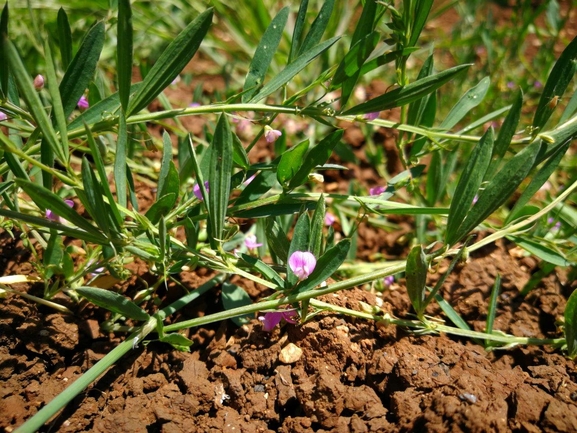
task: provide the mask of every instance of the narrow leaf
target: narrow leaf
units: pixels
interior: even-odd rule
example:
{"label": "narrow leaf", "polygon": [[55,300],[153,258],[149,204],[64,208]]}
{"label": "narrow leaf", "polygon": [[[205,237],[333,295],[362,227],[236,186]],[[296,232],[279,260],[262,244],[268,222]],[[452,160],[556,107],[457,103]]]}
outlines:
{"label": "narrow leaf", "polygon": [[127,130],[126,119],[124,111],[121,111],[119,118],[119,125],[114,166],[114,177],[116,185],[116,191],[118,203],[121,207],[127,207],[127,185],[126,166],[127,168],[126,158],[128,135]]}
{"label": "narrow leaf", "polygon": [[327,27],[332,14],[332,12],[334,5],[334,0],[325,0],[325,1],[313,23],[299,50],[299,54],[305,53],[317,45],[320,41]]}
{"label": "narrow leaf", "polygon": [[273,269],[268,265],[261,260],[255,257],[245,254],[241,255],[243,261],[244,261],[255,270],[264,276],[268,280],[276,284],[281,288],[283,287],[284,281],[280,275]]}
{"label": "narrow leaf", "polygon": [[156,201],[148,210],[145,214],[145,217],[150,221],[152,225],[156,225],[164,215],[166,215],[173,207],[176,200],[176,194],[171,193],[163,196]]}
{"label": "narrow leaf", "polygon": [[308,0],[301,0],[293,32],[291,44],[291,48],[289,56],[289,64],[298,56],[300,46],[301,38],[307,11],[308,7]]}
{"label": "narrow leaf", "polygon": [[108,237],[110,234],[110,229],[108,223],[108,206],[105,206],[102,196],[103,194],[102,188],[95,176],[86,157],[82,157],[82,163],[81,170],[84,192],[87,202],[83,201],[83,205],[96,223],[96,224]]}
{"label": "narrow leaf", "polygon": [[571,295],[570,295],[565,308],[564,317],[564,329],[568,353],[569,357],[573,359],[577,358],[577,290],[574,290]]}
{"label": "narrow leaf", "polygon": [[61,7],[58,12],[57,21],[58,40],[59,46],[62,62],[63,67],[67,69],[72,59],[72,38],[71,31],[68,18],[65,10]]}
{"label": "narrow leaf", "polygon": [[83,40],[82,44],[68,67],[59,87],[65,116],[69,117],[72,112],[76,107],[79,100],[84,93],[90,82],[93,78],[96,68],[104,43],[105,26],[103,22],[97,22],[88,32]]}
{"label": "narrow leaf", "polygon": [[142,86],[130,101],[126,116],[129,116],[142,110],[151,102],[170,84],[189,62],[197,51],[209,28],[212,20],[213,13],[213,9],[211,7],[201,14],[191,23],[173,40],[148,73],[145,78]]}
{"label": "narrow leaf", "polygon": [[298,172],[302,165],[304,156],[308,150],[309,140],[307,139],[285,152],[282,155],[277,168],[277,179],[283,188],[288,187],[288,184]]}
{"label": "narrow leaf", "polygon": [[[9,92],[9,81],[10,69],[5,45],[2,41],[0,44],[0,89],[3,99],[7,99]],[[6,2],[0,17],[0,40],[3,41],[8,39],[8,31],[9,11],[8,2]]]}
{"label": "narrow leaf", "polygon": [[421,32],[424,27],[428,17],[433,4],[433,0],[422,0],[417,2],[416,3],[416,9],[412,18],[412,25],[410,38],[408,42],[408,46],[412,47],[416,45]]}
{"label": "narrow leaf", "polygon": [[46,59],[46,77],[49,91],[52,101],[52,105],[53,115],[56,121],[56,124],[60,133],[60,140],[58,143],[61,149],[61,153],[65,159],[63,162],[67,165],[69,158],[69,153],[66,122],[67,123],[58,86],[50,45],[47,40],[44,46],[44,48]]}
{"label": "narrow leaf", "polygon": [[310,236],[309,249],[315,257],[320,257],[322,250],[323,231],[326,208],[324,195],[321,194],[316,208],[313,214],[311,225],[311,232]]}
{"label": "narrow leaf", "polygon": [[421,245],[417,245],[412,248],[407,258],[406,271],[406,279],[407,291],[412,305],[418,317],[422,319],[426,305],[424,304],[426,292],[425,291],[428,266],[427,260]]}
{"label": "narrow leaf", "polygon": [[245,81],[243,89],[242,102],[247,102],[254,96],[262,85],[267,71],[280,42],[288,18],[289,8],[285,6],[274,18],[265,32],[257,47],[249,68]]}
{"label": "narrow leaf", "polygon": [[350,115],[363,114],[385,110],[404,105],[421,98],[433,92],[449,81],[465,71],[471,65],[460,65],[442,72],[414,82],[406,86],[397,88],[382,95],[352,108],[341,114],[346,115]]}
{"label": "narrow leaf", "polygon": [[534,240],[517,236],[508,236],[508,238],[520,247],[547,263],[551,263],[557,266],[565,267],[570,265],[571,263],[563,254]]}
{"label": "narrow leaf", "polygon": [[459,100],[451,110],[439,127],[441,129],[450,129],[455,125],[472,109],[481,103],[488,91],[490,83],[489,77],[484,77],[477,85],[467,91]]}
{"label": "narrow leaf", "polygon": [[303,69],[313,60],[325,51],[329,49],[340,37],[334,37],[319,44],[302,54],[292,62],[282,71],[278,74],[262,88],[258,94],[248,102],[255,103],[270,95],[288,82]]}
{"label": "narrow leaf", "polygon": [[258,174],[244,189],[239,196],[235,203],[236,206],[247,203],[253,202],[260,198],[274,186],[276,181],[276,174],[269,169]]}
{"label": "narrow leaf", "polygon": [[268,247],[276,256],[283,264],[288,262],[289,242],[287,236],[280,225],[276,222],[274,218],[270,218],[266,220],[266,225],[265,230]]}
{"label": "narrow leaf", "polygon": [[135,320],[142,321],[148,320],[150,316],[141,308],[133,302],[125,297],[115,292],[94,287],[83,286],[75,289],[78,294],[98,306]]}
{"label": "narrow leaf", "polygon": [[130,0],[118,0],[118,6],[117,57],[118,79],[118,87],[121,105],[126,112],[128,106],[132,73],[133,45],[132,11],[131,12]]}

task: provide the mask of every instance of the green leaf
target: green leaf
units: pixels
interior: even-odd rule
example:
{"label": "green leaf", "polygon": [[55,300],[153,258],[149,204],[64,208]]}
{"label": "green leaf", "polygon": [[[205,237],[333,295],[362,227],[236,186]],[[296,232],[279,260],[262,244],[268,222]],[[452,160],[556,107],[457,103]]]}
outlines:
{"label": "green leaf", "polygon": [[170,193],[164,195],[157,200],[148,210],[145,214],[146,218],[148,218],[153,225],[155,225],[159,222],[161,217],[167,214],[173,207],[176,200],[176,194]]}
{"label": "green leaf", "polygon": [[458,241],[456,237],[457,233],[461,233],[459,229],[471,207],[475,196],[478,192],[490,163],[493,150],[493,133],[492,129],[488,129],[474,149],[470,156],[466,166],[461,175],[452,199],[447,223],[446,236],[446,243],[452,245]]}
{"label": "green leaf", "polygon": [[[98,227],[108,236],[110,236],[110,228],[108,223],[109,213],[109,207],[104,202],[102,197],[104,193],[101,186],[96,177],[86,157],[82,157],[82,163],[81,170],[84,192],[87,201],[82,203],[95,222]],[[83,198],[82,197],[79,193],[79,198]]]}
{"label": "green leaf", "polygon": [[572,80],[577,68],[577,37],[575,37],[562,53],[551,71],[546,83],[534,116],[533,123],[533,128],[542,130],[551,115],[557,106],[557,100],[562,97],[567,87]]}
{"label": "green leaf", "polygon": [[350,50],[361,40],[374,31],[375,26],[382,14],[383,6],[376,1],[372,0],[360,3],[363,6],[362,9],[361,15],[358,21],[351,39]]}
{"label": "green leaf", "polygon": [[512,209],[505,222],[507,224],[519,217],[520,212],[534,195],[545,183],[551,175],[559,166],[561,160],[567,151],[571,143],[568,139],[564,146],[558,148],[556,152],[552,155],[536,174],[532,177],[531,181],[517,200],[513,209]]}
{"label": "green leaf", "polygon": [[208,208],[211,239],[211,245],[214,250],[220,247],[220,243],[223,239],[224,226],[230,194],[231,182],[231,177],[233,165],[232,155],[233,153],[232,136],[226,115],[222,113],[216,127],[211,146],[212,150],[211,154],[210,165],[211,170],[208,177],[209,181],[209,195]]}
{"label": "green leaf", "polygon": [[[289,178],[289,184],[288,189],[291,190],[305,183],[308,179],[309,174],[318,166],[321,166],[326,163],[332,154],[333,149],[343,136],[344,130],[337,130],[327,136],[314,147],[310,150],[304,159],[300,158],[300,163],[302,164],[296,173]],[[278,170],[280,170],[283,163],[283,158],[291,151],[284,153],[279,164]],[[298,156],[298,151],[295,151],[297,155],[291,155],[292,162],[297,162],[293,159]],[[283,166],[283,170],[288,167]],[[283,181],[280,185],[284,185]]]}
{"label": "green leaf", "polygon": [[[160,197],[165,194],[160,193],[164,189],[164,184],[169,174],[170,167],[170,162],[172,162],[172,143],[169,135],[165,130],[162,135],[163,146],[163,150],[161,162],[161,167],[160,172],[158,178],[158,182],[157,189],[158,193],[157,196]],[[170,192],[176,192],[178,191],[171,190]]]}
{"label": "green leaf", "polygon": [[238,218],[262,218],[266,217],[287,215],[297,213],[304,210],[312,210],[316,208],[316,201],[309,200],[305,201],[288,197],[280,199],[274,203],[257,206],[253,208],[231,212],[231,216]]}
{"label": "green leaf", "polygon": [[277,180],[283,187],[283,189],[288,188],[289,183],[298,172],[303,163],[303,159],[309,147],[309,140],[307,139],[298,144],[292,148],[283,153],[277,167]]}
{"label": "green leaf", "polygon": [[[3,99],[8,99],[9,91],[9,81],[10,71],[5,44],[0,42],[0,89]],[[8,31],[9,11],[8,2],[6,2],[0,17],[0,40],[3,41],[8,39]]]}
{"label": "green leaf", "polygon": [[570,296],[567,302],[564,314],[564,329],[568,353],[569,357],[574,360],[577,356],[577,290],[574,290]]}
{"label": "green leaf", "polygon": [[207,33],[211,23],[214,9],[210,8],[201,14],[191,23],[173,40],[154,65],[144,79],[142,86],[130,101],[126,116],[129,116],[140,111],[146,107],[173,81],[189,62],[196,52]]}
{"label": "green leaf", "polygon": [[130,0],[118,0],[117,49],[118,86],[122,108],[126,111],[128,107],[132,72],[133,48],[133,40],[132,13],[130,4]]}
{"label": "green leaf", "polygon": [[352,108],[341,114],[345,115],[351,115],[371,113],[386,110],[407,104],[423,97],[433,92],[449,81],[465,71],[470,65],[460,65],[444,71],[438,74],[432,75],[402,87],[394,89],[380,96]]}
{"label": "green leaf", "polygon": [[244,148],[242,143],[234,131],[232,131],[233,141],[233,160],[235,164],[243,169],[248,170],[250,166],[250,163],[245,149]]}
{"label": "green leaf", "polygon": [[276,181],[276,174],[269,169],[258,174],[244,189],[239,196],[235,203],[236,206],[247,203],[253,202],[260,198],[274,186]]}
{"label": "green leaf", "polygon": [[77,53],[68,67],[59,87],[64,111],[65,117],[69,117],[72,112],[76,107],[79,100],[84,93],[90,82],[93,78],[100,55],[104,44],[105,26],[103,22],[99,22],[88,31]]}
{"label": "green leaf", "polygon": [[126,157],[128,136],[125,113],[121,110],[119,117],[119,125],[114,166],[114,177],[116,185],[116,191],[118,204],[123,207],[127,207],[127,177],[126,172],[127,168]]}
{"label": "green leaf", "polygon": [[192,341],[183,335],[178,333],[170,333],[172,334],[167,334],[160,337],[160,342],[167,343],[173,346],[177,350],[186,352],[190,351],[189,347],[193,345],[193,341]]}
{"label": "green leaf", "polygon": [[100,179],[100,183],[110,205],[110,209],[115,222],[116,227],[119,232],[122,225],[123,219],[119,211],[111,191],[102,156],[90,131],[89,127],[85,124],[86,133],[87,139],[91,153],[93,159]]}
{"label": "green leaf", "polygon": [[292,271],[288,263],[288,259],[297,251],[309,251],[310,239],[310,219],[307,212],[303,212],[299,217],[295,226],[286,263],[287,273],[287,281],[290,285],[294,285],[298,280],[297,276]]}
{"label": "green leaf", "polygon": [[269,25],[257,47],[246,77],[243,89],[242,102],[248,102],[257,92],[262,85],[267,71],[281,40],[290,9],[286,7],[279,12]]}
{"label": "green leaf", "polygon": [[61,149],[61,153],[65,159],[64,162],[67,164],[69,160],[69,152],[67,134],[66,119],[58,87],[56,74],[54,66],[50,44],[46,41],[44,48],[46,59],[46,76],[48,87],[47,85],[52,101],[52,105],[53,115],[56,121],[56,124],[60,133],[60,140],[58,143]]}
{"label": "green leaf", "polygon": [[108,290],[92,287],[83,286],[75,289],[78,294],[98,306],[106,309],[110,311],[135,320],[142,321],[147,321],[150,317],[146,312],[133,302],[120,294]]}
{"label": "green leaf", "polygon": [[302,54],[292,62],[282,71],[278,74],[261,89],[260,92],[249,101],[251,103],[255,103],[270,95],[288,82],[303,69],[313,60],[325,51],[329,49],[340,37],[334,37],[319,44]]}
{"label": "green leaf", "polygon": [[243,261],[244,261],[256,271],[263,275],[266,279],[276,284],[280,288],[282,288],[284,284],[284,281],[280,275],[273,269],[268,265],[261,260],[255,257],[246,254],[242,254],[241,257]]}
{"label": "green leaf", "polygon": [[266,220],[265,232],[268,246],[271,251],[276,255],[277,259],[283,263],[288,263],[288,254],[290,246],[289,241],[281,226],[276,222],[274,218],[270,218]]}
{"label": "green leaf", "polygon": [[314,271],[304,280],[299,283],[296,288],[296,293],[302,293],[313,289],[320,284],[325,281],[335,273],[346,259],[351,245],[350,239],[343,239],[343,240],[331,248],[330,248],[318,259]]}
{"label": "green leaf", "polygon": [[559,252],[540,243],[535,240],[524,237],[516,236],[508,236],[506,237],[525,250],[544,261],[558,266],[565,267],[570,265],[570,263],[564,255]]}
{"label": "green leaf", "polygon": [[491,178],[497,170],[508,148],[515,133],[520,119],[523,100],[523,94],[520,89],[516,94],[512,105],[500,129],[496,140],[495,141],[492,158],[493,159],[486,174],[486,178]]}
{"label": "green leaf", "polygon": [[541,148],[541,144],[540,140],[535,140],[516,155],[491,179],[479,196],[480,197],[466,217],[462,224],[452,238],[446,243],[453,244],[463,237],[485,219],[499,207],[508,200],[530,171]]}
{"label": "green leaf", "polygon": [[[434,93],[430,95],[418,100],[411,103],[409,107],[407,118],[407,124],[414,125],[419,125],[421,122],[421,118],[430,98]],[[425,78],[429,76],[433,73],[434,58],[432,53],[425,61],[422,66],[417,77],[417,81]]]}
{"label": "green leaf", "polygon": [[567,104],[559,121],[560,125],[561,124],[565,122],[573,116],[573,115],[577,110],[577,91],[575,91]]}
{"label": "green leaf", "polygon": [[441,129],[450,129],[454,126],[472,109],[481,103],[488,91],[490,83],[489,77],[484,77],[477,85],[467,91],[459,100],[451,110],[439,127]]}
{"label": "green leaf", "polygon": [[[497,274],[493,287],[491,291],[490,299],[489,303],[487,316],[485,333],[491,335],[493,331],[493,327],[497,311],[497,303],[501,285],[501,278],[500,274]],[[486,340],[485,345],[489,347],[492,343],[488,340]]]}
{"label": "green leaf", "polygon": [[309,249],[315,257],[320,257],[322,250],[323,231],[326,208],[324,195],[321,194],[312,218],[311,225],[311,232],[310,236]]}
{"label": "green leaf", "polygon": [[43,139],[48,143],[51,149],[61,162],[66,166],[67,162],[66,156],[63,153],[55,132],[37,92],[34,87],[29,75],[14,45],[8,39],[3,39],[1,44],[8,61],[12,76],[14,77],[22,96],[26,103],[32,115],[43,135]]}
{"label": "green leaf", "polygon": [[48,273],[45,277],[49,278],[54,274],[54,270],[60,267],[61,264],[64,257],[64,245],[62,240],[62,236],[52,229],[50,235],[46,249],[44,251],[42,260],[43,264],[47,269]]}
{"label": "green leaf", "polygon": [[440,307],[451,322],[459,328],[465,330],[470,330],[471,328],[469,326],[462,318],[446,300],[439,294],[435,295],[435,299]]}
{"label": "green leaf", "polygon": [[[235,308],[247,306],[252,304],[251,298],[244,289],[234,284],[228,282],[222,283],[222,290],[221,295],[223,306],[225,310],[230,310]],[[244,315],[234,317],[230,319],[239,327],[249,322],[253,316],[252,314],[246,314]]]}
{"label": "green leaf", "polygon": [[61,7],[58,12],[57,20],[57,24],[58,40],[62,63],[64,69],[67,69],[72,59],[72,38],[71,31],[68,18],[65,10]]}
{"label": "green leaf", "polygon": [[425,300],[426,293],[425,292],[428,267],[427,260],[421,245],[417,245],[412,248],[407,258],[406,271],[406,281],[407,291],[412,305],[418,317],[422,320],[424,311],[426,307]]}
{"label": "green leaf", "polygon": [[308,0],[301,0],[301,1],[295,22],[292,38],[291,44],[291,48],[289,56],[289,64],[298,56],[300,45],[301,38],[307,11],[308,7]]}
{"label": "green leaf", "polygon": [[303,42],[303,43],[299,50],[299,55],[307,52],[317,45],[320,41],[327,27],[332,14],[332,12],[334,5],[334,0],[326,0],[320,10]]}
{"label": "green leaf", "polygon": [[410,38],[408,42],[408,47],[412,47],[415,46],[420,35],[422,30],[424,27],[433,4],[433,0],[421,0],[416,3],[416,7],[413,16],[411,16],[411,31]]}

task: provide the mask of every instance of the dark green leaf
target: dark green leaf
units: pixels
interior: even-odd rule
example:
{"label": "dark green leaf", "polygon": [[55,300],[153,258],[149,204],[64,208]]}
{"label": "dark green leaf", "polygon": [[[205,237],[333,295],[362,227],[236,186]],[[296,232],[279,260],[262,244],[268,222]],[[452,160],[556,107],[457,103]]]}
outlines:
{"label": "dark green leaf", "polygon": [[289,63],[291,63],[298,55],[302,33],[303,28],[306,17],[306,13],[308,8],[308,0],[301,0],[293,32],[291,44],[291,48],[289,58]]}
{"label": "dark green leaf", "polygon": [[564,329],[568,353],[569,357],[574,360],[577,355],[577,290],[574,290],[571,295],[570,295],[565,308],[564,317]]}
{"label": "dark green leaf", "polygon": [[282,71],[278,74],[262,88],[258,94],[252,98],[249,102],[254,103],[258,102],[271,94],[283,86],[302,70],[313,60],[325,51],[329,49],[340,37],[334,37],[319,44],[302,54],[292,62]]}
{"label": "dark green leaf", "polygon": [[[169,135],[165,130],[162,136],[163,146],[163,150],[161,162],[161,167],[160,172],[158,178],[158,184],[157,188],[158,194],[158,198],[165,194],[160,193],[164,189],[164,184],[169,174],[170,167],[170,162],[172,162],[172,143]],[[170,192],[177,192],[172,190]]]}
{"label": "dark green leaf", "polygon": [[268,247],[283,264],[288,262],[289,241],[281,226],[276,222],[274,218],[268,218],[266,221],[266,225],[265,230]]}
{"label": "dark green leaf", "polygon": [[72,112],[76,107],[79,100],[84,93],[90,82],[93,78],[96,68],[104,43],[105,26],[103,22],[99,22],[89,30],[84,39],[81,46],[68,67],[59,87],[65,116],[69,117]]}
{"label": "dark green leaf", "polygon": [[67,69],[72,59],[72,38],[71,31],[68,18],[65,10],[61,7],[58,12],[57,21],[58,40],[59,46],[62,62],[64,69]]}
{"label": "dark green leaf", "polygon": [[542,130],[551,115],[557,106],[558,99],[562,97],[567,87],[572,80],[577,68],[577,37],[575,37],[562,53],[551,71],[546,83],[534,116],[533,123],[533,128]]}
{"label": "dark green leaf", "polygon": [[288,18],[289,8],[285,7],[279,12],[269,25],[257,47],[248,71],[243,88],[242,102],[248,102],[257,92],[262,85],[267,71],[280,42]]}
{"label": "dark green leaf", "polygon": [[[2,94],[3,99],[7,99],[9,92],[9,80],[10,70],[6,50],[4,43],[0,43],[0,91]],[[8,31],[9,11],[8,2],[6,2],[1,14],[0,21],[0,40],[2,41],[8,38]]]}
{"label": "dark green leaf", "polygon": [[533,255],[546,262],[554,264],[563,267],[569,266],[570,263],[564,255],[557,251],[532,239],[518,236],[508,236],[507,238]]}
{"label": "dark green leaf", "polygon": [[142,86],[130,101],[126,116],[129,116],[140,111],[146,107],[173,81],[189,62],[196,52],[209,29],[212,19],[214,9],[210,8],[201,14],[191,23],[173,40],[148,73],[145,78]]}
{"label": "dark green leaf", "polygon": [[334,0],[325,0],[325,1],[313,23],[299,50],[299,55],[301,55],[312,49],[319,43],[328,25],[334,5]]}
{"label": "dark green leaf", "polygon": [[303,210],[312,210],[316,208],[316,201],[306,201],[298,200],[288,197],[277,201],[276,203],[262,205],[252,208],[244,210],[231,212],[231,216],[238,218],[261,218],[275,216],[287,215],[297,213]]}
{"label": "dark green leaf", "polygon": [[50,44],[46,41],[44,48],[46,59],[46,77],[48,88],[52,101],[52,107],[53,113],[60,135],[60,139],[59,144],[61,148],[61,153],[65,159],[64,163],[68,163],[69,157],[69,153],[67,135],[67,129],[66,125],[67,121],[64,112],[62,103],[58,89],[56,74],[54,66]]}
{"label": "dark green leaf", "polygon": [[104,193],[101,186],[96,177],[86,157],[83,157],[81,169],[84,192],[87,202],[82,203],[95,222],[98,227],[108,236],[110,236],[110,228],[108,223],[109,213],[109,206],[104,203],[103,197]]}
{"label": "dark green leaf", "polygon": [[404,105],[421,98],[433,92],[449,81],[465,71],[471,65],[459,65],[437,74],[416,81],[406,86],[397,88],[382,95],[352,108],[341,114],[346,115],[350,115],[363,114],[381,111]]}
{"label": "dark green leaf", "polygon": [[147,321],[150,317],[146,312],[133,302],[120,294],[108,290],[92,287],[83,286],[75,289],[78,294],[96,305],[129,318],[140,321]]}
{"label": "dark green leaf", "polygon": [[236,206],[246,203],[254,202],[256,200],[260,198],[272,188],[276,181],[276,174],[269,169],[258,174],[244,189],[239,196],[235,203]]}
{"label": "dark green leaf", "polygon": [[303,159],[309,147],[309,140],[307,139],[287,151],[282,155],[277,168],[277,179],[283,188],[287,188],[289,183],[298,172],[303,163]]}
{"label": "dark green leaf", "polygon": [[222,114],[219,119],[215,131],[211,147],[212,149],[210,163],[211,170],[208,177],[209,181],[209,196],[208,207],[211,242],[212,248],[216,249],[220,244],[223,239],[224,223],[226,217],[231,185],[231,177],[233,165],[232,155],[233,151],[232,136],[226,115]]}
{"label": "dark green leaf", "polygon": [[333,247],[328,249],[317,261],[314,271],[304,280],[299,283],[296,288],[296,292],[299,293],[305,292],[313,289],[320,284],[325,281],[334,274],[345,260],[348,254],[352,242],[348,239],[344,239]]}
{"label": "dark green leaf", "polygon": [[490,162],[494,143],[492,129],[488,129],[472,152],[457,185],[451,204],[447,223],[446,236],[446,243],[451,246],[458,241],[457,237],[457,233],[466,234],[459,230],[467,214],[471,208],[475,196],[478,192]]}
{"label": "dark green leaf", "polygon": [[[238,286],[225,281],[222,285],[222,292],[221,296],[224,309],[229,310],[240,307],[251,305],[252,302],[250,297],[245,290]],[[252,314],[245,314],[247,315],[237,316],[230,319],[238,326],[241,326],[249,322],[253,316]]]}
{"label": "dark green leaf", "polygon": [[133,44],[132,11],[131,12],[130,0],[118,0],[118,6],[117,57],[118,79],[118,87],[121,105],[126,112],[128,107],[130,91],[130,86],[132,74]]}
{"label": "dark green leaf", "polygon": [[416,8],[414,13],[414,17],[411,17],[411,27],[412,27],[409,41],[408,42],[408,46],[411,47],[415,46],[423,28],[424,28],[426,22],[430,11],[433,4],[433,0],[422,0],[417,2],[416,3]]}
{"label": "dark green leaf", "polygon": [[[296,173],[289,178],[289,184],[288,189],[291,190],[305,183],[308,179],[309,174],[318,166],[321,166],[326,163],[332,154],[333,149],[343,136],[344,130],[337,130],[327,136],[314,147],[310,150],[304,159],[300,159],[302,164]],[[288,152],[286,152],[281,159],[278,170],[280,170],[283,163],[283,159]],[[293,154],[293,158],[297,156]],[[283,167],[283,169],[288,167]]]}
{"label": "dark green leaf", "polygon": [[256,271],[263,275],[266,279],[276,284],[280,288],[282,288],[284,284],[284,281],[276,271],[266,264],[261,260],[255,257],[246,254],[242,254],[241,257],[243,261],[244,261]]}
{"label": "dark green leaf", "polygon": [[427,260],[421,245],[417,245],[412,248],[407,258],[406,271],[406,281],[407,291],[413,307],[418,317],[422,320],[424,311],[426,307],[425,300],[426,276],[427,278],[428,265]]}
{"label": "dark green leaf", "polygon": [[233,156],[233,160],[236,165],[246,170],[250,168],[250,163],[246,151],[243,146],[242,143],[234,131],[232,131],[233,141],[233,149],[234,151]]}
{"label": "dark green leaf", "polygon": [[326,210],[324,195],[321,194],[312,218],[311,225],[311,231],[310,238],[309,249],[315,257],[320,257],[322,251],[323,229],[324,225],[324,221]]}
{"label": "dark green leaf", "polygon": [[573,115],[577,110],[577,91],[575,91],[567,104],[565,109],[559,121],[560,123],[561,124],[565,122],[573,116]]}
{"label": "dark green leaf", "polygon": [[161,217],[167,214],[173,207],[176,200],[176,194],[172,193],[164,195],[155,202],[148,210],[145,215],[150,221],[154,225],[159,222]]}

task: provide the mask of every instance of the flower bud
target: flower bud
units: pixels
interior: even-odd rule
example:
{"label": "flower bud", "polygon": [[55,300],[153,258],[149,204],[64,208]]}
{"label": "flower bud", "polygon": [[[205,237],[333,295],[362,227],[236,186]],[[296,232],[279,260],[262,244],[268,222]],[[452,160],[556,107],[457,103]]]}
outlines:
{"label": "flower bud", "polygon": [[38,74],[34,79],[33,82],[34,88],[38,91],[40,91],[42,89],[43,89],[45,82],[44,78],[42,75]]}

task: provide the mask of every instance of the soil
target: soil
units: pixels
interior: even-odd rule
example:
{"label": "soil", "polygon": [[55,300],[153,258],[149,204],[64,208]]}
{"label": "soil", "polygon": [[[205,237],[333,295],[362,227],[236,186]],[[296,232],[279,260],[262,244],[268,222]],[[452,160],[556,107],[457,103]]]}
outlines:
{"label": "soil", "polygon": [[[406,329],[324,312],[303,325],[283,325],[268,334],[256,318],[240,328],[229,321],[190,330],[188,336],[194,343],[190,353],[176,351],[167,345],[154,342],[134,349],[68,405],[41,430],[47,432],[296,432],[577,432],[577,373],[574,362],[567,359],[559,348],[520,346],[490,351],[473,341],[439,334],[417,335]],[[124,335],[104,333],[99,327],[107,313],[91,306],[74,304],[64,296],[57,299],[75,313],[67,316],[11,293],[0,304],[0,431],[11,432],[38,411],[122,341]],[[524,297],[520,292],[540,268],[541,263],[504,240],[476,252],[447,279],[440,293],[475,330],[484,331],[489,294],[498,273],[503,279],[494,328],[520,337],[551,338],[562,336],[557,325],[563,314],[566,300],[577,284],[563,269],[557,268]],[[413,229],[410,221],[392,217],[397,230],[386,232],[363,223],[359,230],[359,259],[368,260],[406,256],[407,236]],[[378,306],[398,317],[407,317],[411,307],[402,278],[382,293],[361,287],[321,298],[327,302],[359,310],[359,301]],[[357,165],[333,160],[350,168],[349,172],[325,172],[325,192],[346,191],[352,178],[370,187],[383,182],[366,161],[363,134],[355,125],[340,125],[347,128],[345,139],[359,160]],[[0,268],[2,275],[35,274],[30,255],[18,239],[0,232]],[[218,286],[171,320],[176,321],[208,314],[221,310]],[[391,130],[378,130],[372,139],[386,150],[388,174],[394,175],[401,169]],[[143,263],[133,263],[134,277],[120,286],[128,295],[142,289],[142,281],[155,282]],[[212,275],[201,269],[180,275],[182,284],[192,291]],[[182,106],[188,105],[193,88],[182,85],[168,92],[170,98],[178,94]],[[269,159],[271,150],[262,139],[251,154],[254,162]],[[147,183],[137,186],[142,209],[147,209],[154,195]],[[204,124],[196,118],[180,119],[187,129],[201,133]],[[43,284],[15,286],[19,290],[41,297]],[[165,303],[176,298],[181,289],[176,284],[160,295]],[[264,294],[262,288],[244,281],[248,293],[255,301]],[[205,76],[206,92],[222,88],[222,82]],[[442,263],[427,283],[432,285],[448,264]],[[431,305],[427,313],[436,318],[445,317],[437,306]],[[158,137],[159,129],[151,127],[151,133]]]}

